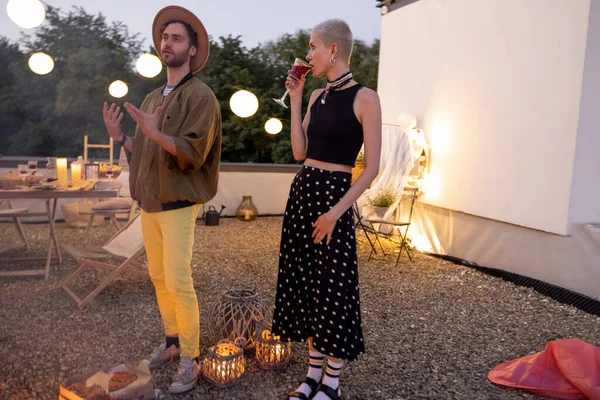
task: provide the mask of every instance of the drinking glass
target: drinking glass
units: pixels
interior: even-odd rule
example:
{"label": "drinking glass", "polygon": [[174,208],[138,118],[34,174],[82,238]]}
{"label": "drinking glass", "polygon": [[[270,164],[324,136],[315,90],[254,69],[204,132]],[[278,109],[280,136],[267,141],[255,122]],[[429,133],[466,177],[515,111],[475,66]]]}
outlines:
{"label": "drinking glass", "polygon": [[25,181],[26,178],[29,174],[28,164],[18,164],[18,172],[22,180]]}
{"label": "drinking glass", "polygon": [[28,161],[28,169],[31,176],[32,174],[32,176],[36,174],[38,167],[38,162],[33,160],[29,160],[31,161]]}
{"label": "drinking glass", "polygon": [[[289,74],[290,75],[300,80],[302,76],[307,75],[311,68],[310,64],[299,58],[296,58],[293,65],[292,69]],[[287,96],[289,92],[288,88],[281,98],[273,98],[273,100],[284,108],[288,108],[284,101]]]}
{"label": "drinking glass", "polygon": [[47,182],[52,182],[57,180],[56,158],[57,157],[48,157],[47,159],[48,161],[46,165],[46,170],[44,175],[46,179]]}
{"label": "drinking glass", "polygon": [[106,171],[105,169],[106,177],[109,179],[107,180],[112,180],[114,175],[114,165],[111,164],[106,166]]}

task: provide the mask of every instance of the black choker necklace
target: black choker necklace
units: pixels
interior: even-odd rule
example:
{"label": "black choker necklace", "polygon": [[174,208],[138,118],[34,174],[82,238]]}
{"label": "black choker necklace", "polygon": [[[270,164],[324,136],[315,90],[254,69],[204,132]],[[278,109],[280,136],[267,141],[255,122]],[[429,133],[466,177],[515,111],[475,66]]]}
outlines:
{"label": "black choker necklace", "polygon": [[325,104],[327,95],[330,91],[339,89],[340,88],[345,85],[351,80],[353,76],[351,72],[349,71],[348,71],[335,80],[331,81],[327,80],[327,84],[325,89],[325,93],[321,101],[321,104]]}
{"label": "black choker necklace", "polygon": [[349,71],[343,74],[335,80],[331,81],[328,78],[326,83],[333,84],[338,81],[339,81],[344,78],[348,75],[349,75],[352,73]]}

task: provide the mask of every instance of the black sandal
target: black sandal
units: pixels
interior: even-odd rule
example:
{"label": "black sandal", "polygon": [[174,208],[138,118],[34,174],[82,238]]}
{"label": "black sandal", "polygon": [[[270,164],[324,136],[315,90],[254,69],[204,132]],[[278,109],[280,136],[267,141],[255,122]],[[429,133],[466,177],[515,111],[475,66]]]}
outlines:
{"label": "black sandal", "polygon": [[315,394],[319,392],[322,392],[332,400],[340,400],[341,398],[341,391],[338,386],[338,389],[334,389],[329,386],[322,383],[321,383],[317,389],[317,391]]}
{"label": "black sandal", "polygon": [[289,392],[287,395],[289,400],[290,397],[295,397],[300,399],[301,400],[308,400],[313,397],[312,395],[315,390],[319,385],[319,383],[315,380],[307,376],[303,382],[307,384],[310,388],[311,392],[308,396],[301,392]]}

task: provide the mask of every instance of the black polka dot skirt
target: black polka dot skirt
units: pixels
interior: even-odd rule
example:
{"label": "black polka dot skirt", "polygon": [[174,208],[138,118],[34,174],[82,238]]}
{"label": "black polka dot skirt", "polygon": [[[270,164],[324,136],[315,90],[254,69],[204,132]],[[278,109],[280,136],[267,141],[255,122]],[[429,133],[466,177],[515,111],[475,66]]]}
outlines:
{"label": "black polka dot skirt", "polygon": [[272,332],[288,341],[305,341],[311,336],[316,350],[329,356],[352,361],[365,352],[360,312],[359,285],[354,222],[351,208],[337,221],[329,246],[324,239],[321,244],[315,245],[312,238],[313,224],[320,215],[325,213],[343,197],[351,186],[351,173],[330,171],[304,166],[292,182],[284,218],[281,239],[276,301]]}

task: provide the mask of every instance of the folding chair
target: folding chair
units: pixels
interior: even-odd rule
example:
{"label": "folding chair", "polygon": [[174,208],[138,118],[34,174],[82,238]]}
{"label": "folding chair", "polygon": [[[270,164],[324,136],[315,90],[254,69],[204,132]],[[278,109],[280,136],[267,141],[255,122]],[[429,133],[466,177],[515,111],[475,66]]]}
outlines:
{"label": "folding chair", "polygon": [[[398,263],[403,249],[406,249],[406,252],[411,262],[413,261],[410,247],[408,246],[407,237],[408,230],[411,224],[415,201],[418,197],[418,188],[414,187],[405,187],[403,193],[401,200],[410,200],[410,209],[407,220],[399,220],[401,221],[376,218],[370,218],[365,221],[369,222],[375,234],[375,241],[380,247],[384,255],[387,255],[384,250],[379,237],[379,230],[382,224],[387,224],[399,228],[398,231],[401,241],[398,256],[396,262],[396,267]],[[368,260],[369,262],[375,250],[375,247],[373,244]],[[405,227],[404,234],[402,232],[402,227]],[[376,228],[374,224],[378,224]]]}
{"label": "folding chair", "polygon": [[122,229],[122,227],[117,218],[118,215],[124,214],[128,216],[128,222],[131,222],[135,216],[138,203],[132,199],[123,197],[99,202],[93,205],[91,211],[87,212],[79,212],[83,215],[89,215],[88,223],[84,235],[83,243],[88,243],[91,229],[96,216],[107,217],[118,231]]}
{"label": "folding chair", "polygon": [[362,222],[363,217],[364,216],[360,215],[359,208],[358,204],[355,202],[352,208],[353,208],[353,212],[355,217],[355,224],[354,228],[357,229],[359,225],[360,226],[365,234],[366,237],[372,249],[376,253],[375,247],[374,244],[368,234],[365,226]]}
{"label": "folding chair", "polygon": [[[88,243],[91,229],[96,216],[108,218],[118,232],[121,228],[118,217],[127,216],[127,222],[130,222],[135,217],[138,206],[138,202],[133,200],[130,196],[128,186],[126,195],[120,195],[115,199],[100,201],[92,206],[92,210],[88,212],[79,213],[85,215],[89,215],[88,225],[84,234],[84,243]],[[124,148],[121,148],[118,164],[122,171],[129,171],[127,159]],[[122,183],[114,178],[112,185],[121,191],[122,187]],[[112,161],[112,141],[111,143],[111,158]]]}
{"label": "folding chair", "polygon": [[[63,246],[63,249],[75,259],[79,265],[78,269],[65,280],[61,287],[75,300],[80,310],[84,307],[121,273],[126,272],[136,276],[148,277],[148,274],[134,269],[134,267],[142,268],[142,264],[138,260],[145,252],[142,234],[141,221],[141,217],[137,216],[128,223],[113,237],[101,248],[95,248],[71,246]],[[83,299],[81,299],[67,286],[88,267],[92,267],[112,271],[92,292]],[[118,257],[126,259],[119,264],[107,263],[93,260],[95,259]]]}
{"label": "folding chair", "polygon": [[[0,217],[7,217],[12,218],[14,223],[20,239],[24,244],[17,244],[13,245],[0,249],[0,254],[11,250],[24,247],[30,252],[30,246],[24,234],[22,226],[19,217],[29,216],[29,209],[25,208],[14,208],[13,202],[9,200],[8,205],[8,209],[0,209]],[[0,205],[3,203],[0,201]]]}
{"label": "folding chair", "polygon": [[109,144],[90,144],[88,140],[88,136],[86,134],[84,137],[84,162],[88,164],[88,149],[92,148],[101,149],[109,149],[109,164],[112,165],[113,163],[113,158],[114,154],[113,151],[114,145],[113,147],[114,142],[111,136],[109,139]]}

